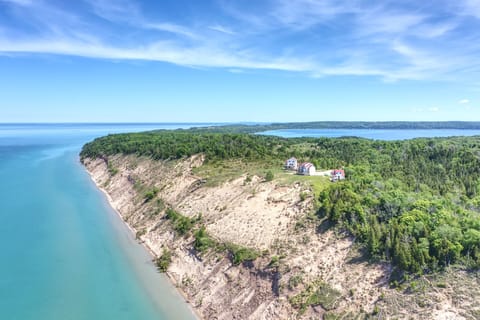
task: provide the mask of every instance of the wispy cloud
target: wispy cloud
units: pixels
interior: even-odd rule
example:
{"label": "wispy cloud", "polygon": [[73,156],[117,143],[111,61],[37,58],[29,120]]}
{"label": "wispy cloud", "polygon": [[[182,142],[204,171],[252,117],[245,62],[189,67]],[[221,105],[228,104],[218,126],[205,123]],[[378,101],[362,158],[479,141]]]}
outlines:
{"label": "wispy cloud", "polygon": [[135,60],[164,61],[180,65],[199,67],[218,67],[227,68],[234,66],[239,68],[256,69],[268,69],[301,72],[306,72],[312,68],[308,63],[280,58],[262,61],[240,53],[235,55],[230,52],[224,52],[218,49],[208,47],[182,48],[168,42],[158,42],[139,48],[122,48],[107,46],[100,44],[83,42],[63,41],[53,39],[34,42],[10,42],[0,41],[0,47],[5,52],[58,54],[61,55],[74,55],[93,58],[99,58],[119,60]]}
{"label": "wispy cloud", "polygon": [[199,37],[198,35],[193,32],[189,29],[175,24],[169,23],[157,23],[145,22],[139,25],[139,26],[143,28],[151,29],[155,30],[168,32],[176,34],[181,35],[194,39]]}
{"label": "wispy cloud", "polygon": [[[256,3],[250,6],[241,3],[221,2],[214,13],[199,12],[181,21],[166,14],[158,15],[145,8],[145,4],[132,0],[83,0],[88,10],[76,10],[68,6],[58,6],[47,0],[0,0],[12,9],[5,13],[24,28],[19,28],[0,22],[0,53],[18,53],[74,55],[94,58],[163,61],[180,65],[200,67],[220,67],[228,70],[249,69],[273,69],[291,72],[301,72],[315,77],[336,76],[375,76],[387,81],[406,79],[459,79],[473,79],[480,70],[480,36],[476,31],[480,26],[480,21],[469,17],[480,17],[480,1],[463,0],[457,6],[442,0],[434,7],[410,1],[400,4],[389,2],[375,4],[359,1],[274,0]],[[218,23],[211,24],[211,14],[218,17]]]}
{"label": "wispy cloud", "polygon": [[462,99],[457,102],[460,104],[464,104],[462,105],[466,104],[469,104],[470,102],[470,100],[468,99]]}
{"label": "wispy cloud", "polygon": [[328,0],[324,1],[306,0],[298,0],[294,1],[284,0],[278,0],[273,11],[272,16],[276,19],[278,23],[299,29],[304,29],[315,25],[327,23],[339,15],[356,11],[355,4],[343,4],[338,1],[332,1]]}
{"label": "wispy cloud", "polygon": [[449,21],[451,22],[443,23],[423,24],[418,26],[412,34],[418,37],[423,38],[436,38],[444,36],[458,27],[458,23],[454,21]]}
{"label": "wispy cloud", "polygon": [[94,13],[101,18],[109,21],[113,23],[127,24],[128,26],[141,29],[153,30],[171,33],[192,38],[197,38],[197,35],[190,29],[177,24],[161,21],[153,21],[146,18],[143,13],[139,4],[131,0],[86,0],[91,7]]}
{"label": "wispy cloud", "polygon": [[457,5],[460,6],[461,13],[465,15],[470,15],[480,19],[480,1],[476,0],[460,0]]}
{"label": "wispy cloud", "polygon": [[376,10],[368,13],[357,15],[358,25],[362,27],[358,29],[360,33],[366,34],[395,35],[401,35],[412,28],[419,25],[424,21],[426,17],[418,14],[402,13],[391,13],[387,11]]}
{"label": "wispy cloud", "polygon": [[[63,10],[55,6],[50,5],[42,0],[33,1],[27,0],[0,0],[5,2],[14,9],[10,11],[13,19],[20,20],[21,22],[28,30],[35,29],[29,32],[34,33],[36,29],[41,35],[46,33],[59,35],[68,33],[71,31],[78,32],[84,22],[73,12]],[[15,29],[16,36],[20,35],[22,38],[30,36],[28,34],[22,35],[21,36],[20,30]],[[3,26],[7,29],[7,25]]]}
{"label": "wispy cloud", "polygon": [[213,25],[208,27],[209,29],[223,33],[230,35],[234,35],[237,33],[230,29],[221,25],[216,24],[218,25]]}
{"label": "wispy cloud", "polygon": [[104,19],[113,22],[118,22],[136,20],[140,15],[140,8],[138,4],[130,0],[86,0],[93,10],[95,14]]}
{"label": "wispy cloud", "polygon": [[0,4],[1,2],[8,3],[12,3],[18,5],[22,5],[22,6],[34,4],[32,0],[0,0]]}

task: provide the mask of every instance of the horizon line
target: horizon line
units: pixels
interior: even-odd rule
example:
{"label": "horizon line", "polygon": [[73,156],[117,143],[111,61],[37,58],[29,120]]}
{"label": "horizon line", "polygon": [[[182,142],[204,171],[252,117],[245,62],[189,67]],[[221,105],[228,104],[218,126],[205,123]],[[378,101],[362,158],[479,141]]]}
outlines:
{"label": "horizon line", "polygon": [[194,122],[188,121],[182,122],[178,121],[150,122],[115,122],[95,121],[89,122],[85,121],[79,122],[62,121],[56,122],[42,122],[44,121],[36,122],[0,122],[0,125],[51,125],[58,124],[69,125],[94,124],[103,125],[107,124],[120,125],[155,125],[160,124],[164,125],[175,124],[215,124],[238,125],[250,125],[265,124],[267,125],[284,124],[320,123],[406,123],[473,123],[480,123],[480,120],[405,120],[346,120],[342,121],[322,120],[315,120],[313,121],[295,121],[291,122],[285,121],[286,122],[276,121],[275,122],[269,121],[224,121],[202,122]]}

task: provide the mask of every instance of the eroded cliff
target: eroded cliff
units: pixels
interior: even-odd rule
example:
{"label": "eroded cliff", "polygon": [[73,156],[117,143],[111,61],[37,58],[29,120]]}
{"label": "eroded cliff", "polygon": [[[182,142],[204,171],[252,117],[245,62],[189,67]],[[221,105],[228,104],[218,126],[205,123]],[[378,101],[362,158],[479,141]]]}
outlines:
{"label": "eroded cliff", "polygon": [[[474,293],[479,279],[460,271],[455,273],[459,278],[458,284],[435,286],[432,279],[422,278],[425,298],[420,301],[417,294],[406,295],[388,287],[391,269],[388,264],[370,263],[363,258],[352,238],[329,227],[327,221],[319,224],[316,216],[313,190],[308,180],[296,179],[277,179],[267,182],[263,177],[246,173],[214,183],[196,170],[203,165],[204,159],[200,154],[180,161],[156,161],[146,158],[119,155],[100,159],[84,159],[84,163],[97,185],[106,191],[113,206],[136,232],[139,239],[158,257],[167,250],[173,254],[167,273],[202,317],[206,319],[284,319],[307,318],[352,318],[370,316],[387,318],[391,316],[446,319],[475,317],[475,303],[480,297],[469,292],[469,285]],[[167,207],[194,221],[185,234],[176,230],[165,214]],[[195,248],[195,234],[202,226],[215,243],[224,245],[200,251]],[[247,259],[237,264],[230,249],[231,245],[256,252],[257,259]],[[460,283],[469,293],[456,301],[454,292]],[[222,170],[221,166],[214,170]]]}

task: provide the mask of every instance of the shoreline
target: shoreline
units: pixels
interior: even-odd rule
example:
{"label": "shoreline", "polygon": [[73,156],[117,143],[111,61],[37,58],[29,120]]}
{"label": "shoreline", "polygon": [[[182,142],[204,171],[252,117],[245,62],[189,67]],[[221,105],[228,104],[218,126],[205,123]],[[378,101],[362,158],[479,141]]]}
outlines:
{"label": "shoreline", "polygon": [[[81,165],[87,173],[90,179],[98,190],[104,195],[110,208],[115,212],[118,217],[133,235],[135,240],[152,256],[152,263],[158,256],[144,241],[140,241],[136,238],[136,234],[137,230],[131,226],[125,221],[120,213],[113,205],[113,200],[109,193],[102,187],[97,183],[90,172],[86,167],[86,166],[81,163]],[[179,293],[185,303],[191,311],[193,316],[194,316],[199,320],[203,320],[203,318],[198,312],[195,308],[190,302],[185,292],[175,285],[172,278],[168,272],[165,272],[165,274],[173,288]],[[156,271],[160,274],[162,273]]]}

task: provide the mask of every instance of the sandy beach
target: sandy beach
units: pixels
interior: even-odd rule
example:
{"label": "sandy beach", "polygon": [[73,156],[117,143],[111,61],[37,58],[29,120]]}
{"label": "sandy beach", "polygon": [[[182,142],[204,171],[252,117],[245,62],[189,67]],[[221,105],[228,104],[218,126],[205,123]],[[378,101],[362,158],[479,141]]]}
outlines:
{"label": "sandy beach", "polygon": [[[87,169],[86,170],[91,180],[96,187],[104,196],[112,210],[128,229],[135,238],[138,231],[125,221],[122,216],[118,209],[115,207],[115,203],[112,198],[110,194],[96,181],[92,173]],[[182,289],[175,285],[175,281],[167,271],[165,274],[170,281],[172,285],[183,299],[188,306],[192,313],[198,319],[203,319],[199,313],[190,302],[186,294]],[[144,241],[138,241],[146,250],[151,256],[153,262],[159,255]]]}

